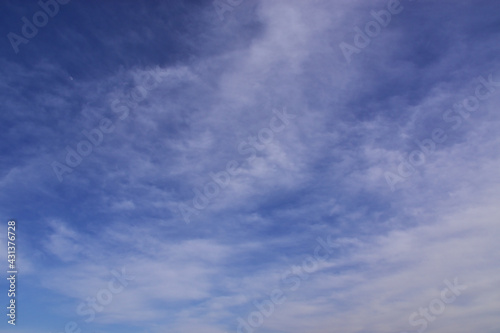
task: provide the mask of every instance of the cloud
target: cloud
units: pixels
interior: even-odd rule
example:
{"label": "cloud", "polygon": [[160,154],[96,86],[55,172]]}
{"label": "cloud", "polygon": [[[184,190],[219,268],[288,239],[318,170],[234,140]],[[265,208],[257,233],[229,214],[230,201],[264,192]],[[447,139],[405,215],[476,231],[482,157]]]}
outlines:
{"label": "cloud", "polygon": [[[354,27],[373,19],[370,11],[386,9],[388,1],[364,2],[298,1],[243,2],[220,23],[213,6],[190,2],[168,4],[103,4],[93,9],[85,4],[69,4],[24,51],[20,58],[3,57],[0,64],[6,111],[2,117],[4,163],[0,164],[1,208],[5,216],[15,217],[22,229],[24,272],[30,294],[57,300],[58,308],[39,310],[62,328],[69,319],[87,325],[75,309],[107,286],[115,271],[122,268],[135,277],[85,328],[105,331],[184,332],[236,332],[239,317],[246,319],[275,287],[283,290],[287,299],[259,326],[258,331],[315,332],[400,332],[418,329],[409,322],[410,315],[439,296],[446,280],[457,279],[468,288],[427,327],[437,332],[490,331],[499,324],[495,316],[498,254],[498,134],[500,95],[494,94],[454,130],[442,114],[473,92],[479,76],[498,75],[494,4],[401,2],[405,9],[360,53],[347,65],[338,44],[353,39]],[[383,173],[393,170],[438,126],[449,136],[394,192],[388,187]],[[74,149],[103,118],[109,119],[115,127],[60,183],[51,168],[52,161],[66,162],[66,146]],[[177,207],[188,203],[231,161],[239,162],[238,174],[186,225]],[[283,274],[299,278],[295,270],[316,250],[317,238],[329,236],[336,241],[335,251],[292,291]],[[252,157],[252,140],[263,139],[280,111],[296,116]],[[35,323],[35,314],[24,314]],[[43,328],[56,329],[44,322]]]}

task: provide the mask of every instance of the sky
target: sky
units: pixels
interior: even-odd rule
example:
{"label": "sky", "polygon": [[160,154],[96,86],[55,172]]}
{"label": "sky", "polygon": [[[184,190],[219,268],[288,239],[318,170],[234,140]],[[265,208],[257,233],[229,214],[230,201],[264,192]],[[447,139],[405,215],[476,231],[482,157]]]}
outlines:
{"label": "sky", "polygon": [[500,172],[500,62],[500,2],[493,0],[349,0],[84,1],[73,0],[5,1],[0,4],[2,43],[0,58],[2,111],[0,115],[0,217],[5,236],[0,237],[3,276],[7,277],[7,221],[16,221],[16,325],[8,324],[9,282],[4,278],[0,284],[3,309],[0,332],[35,333],[197,333],[325,333],[500,332]]}

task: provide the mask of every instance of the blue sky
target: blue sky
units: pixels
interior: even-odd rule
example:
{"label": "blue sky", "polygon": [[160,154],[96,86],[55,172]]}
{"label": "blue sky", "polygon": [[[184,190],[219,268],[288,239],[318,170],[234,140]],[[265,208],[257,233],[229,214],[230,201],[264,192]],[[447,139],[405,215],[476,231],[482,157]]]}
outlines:
{"label": "blue sky", "polygon": [[[17,220],[18,303],[16,328],[2,321],[0,332],[134,332],[147,333],[180,332],[345,333],[392,332],[499,332],[500,186],[500,65],[498,61],[500,21],[498,1],[407,1],[248,0],[208,1],[42,1],[42,6],[35,1],[3,1],[0,6],[3,46],[0,50],[0,81],[3,110],[0,123],[0,217]],[[5,250],[7,240],[3,235],[0,245]],[[6,250],[0,259],[7,263]]]}

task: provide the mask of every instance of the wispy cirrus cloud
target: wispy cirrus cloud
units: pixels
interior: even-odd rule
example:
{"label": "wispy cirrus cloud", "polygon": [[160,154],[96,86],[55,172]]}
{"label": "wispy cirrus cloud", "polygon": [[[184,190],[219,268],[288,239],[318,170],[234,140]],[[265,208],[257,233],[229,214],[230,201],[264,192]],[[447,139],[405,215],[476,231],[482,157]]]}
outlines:
{"label": "wispy cirrus cloud", "polygon": [[[439,296],[445,281],[457,279],[468,288],[425,328],[439,332],[495,331],[499,321],[496,317],[498,213],[498,94],[482,102],[480,110],[463,120],[459,129],[451,131],[441,115],[458,101],[474,92],[477,77],[498,72],[495,3],[411,2],[400,1],[405,8],[348,66],[338,44],[352,37],[354,27],[374,18],[369,12],[386,7],[388,2],[303,1],[244,2],[221,23],[212,5],[193,1],[173,4],[103,3],[94,7],[72,1],[15,57],[1,52],[0,65],[5,111],[2,115],[0,180],[3,215],[17,220],[22,229],[20,236],[27,298],[19,298],[30,309],[20,327],[62,331],[66,322],[75,320],[83,330],[133,332],[238,332],[239,321],[258,311],[266,319],[257,327],[249,326],[241,331],[325,332],[337,329],[347,332],[399,332],[419,330],[423,325],[409,322],[410,316]],[[436,127],[444,128],[448,137],[397,191],[391,192],[383,173],[394,168]],[[105,117],[116,127],[60,184],[50,163],[65,160],[65,146],[74,148]],[[239,172],[187,225],[177,207],[192,201],[196,189],[201,189],[232,160],[240,162]],[[123,267],[135,279],[88,324],[76,308],[108,285],[114,271]],[[270,123],[283,109],[295,117],[263,149],[241,153]],[[330,237],[338,246],[306,276],[299,269],[306,258],[314,255],[318,237]],[[274,289],[281,289],[286,299],[267,317],[254,303],[267,300]],[[133,99],[147,74],[157,82],[143,99]],[[17,18],[4,20],[10,26]]]}

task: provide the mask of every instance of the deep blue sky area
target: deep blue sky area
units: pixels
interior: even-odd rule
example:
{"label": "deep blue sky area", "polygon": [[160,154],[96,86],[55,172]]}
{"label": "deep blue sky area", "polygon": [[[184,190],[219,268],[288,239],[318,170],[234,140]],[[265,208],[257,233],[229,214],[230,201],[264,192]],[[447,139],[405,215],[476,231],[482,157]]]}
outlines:
{"label": "deep blue sky area", "polygon": [[499,333],[499,308],[500,124],[500,2],[492,0],[435,1],[425,0],[330,0],[100,1],[34,0],[0,2],[0,99],[0,221],[5,227],[0,240],[2,267],[7,278],[7,222],[16,220],[16,325],[7,321],[8,281],[0,282],[0,293],[4,310],[0,332],[127,333],[201,332],[210,333],[307,333],[470,332]]}

